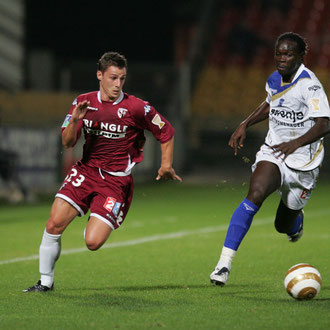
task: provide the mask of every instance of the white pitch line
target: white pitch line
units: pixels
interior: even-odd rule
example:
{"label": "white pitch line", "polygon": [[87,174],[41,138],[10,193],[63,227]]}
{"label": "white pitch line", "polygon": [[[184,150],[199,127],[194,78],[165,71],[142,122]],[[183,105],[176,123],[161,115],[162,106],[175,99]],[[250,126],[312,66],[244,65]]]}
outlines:
{"label": "white pitch line", "polygon": [[[156,241],[172,239],[180,238],[191,235],[210,233],[216,232],[223,231],[227,230],[228,224],[224,225],[203,228],[195,230],[190,230],[171,233],[166,234],[162,234],[144,237],[132,240],[126,241],[109,243],[102,246],[102,249],[114,248],[123,247],[142,244]],[[30,255],[32,256],[23,257],[0,261],[0,266],[2,265],[39,259],[39,255]],[[62,250],[60,255],[67,255],[90,251],[85,247],[81,248]],[[253,225],[255,226],[267,224],[274,220],[272,218],[263,218],[255,221]]]}
{"label": "white pitch line", "polygon": [[[191,235],[202,234],[223,231],[227,230],[228,224],[219,226],[209,227],[194,230],[190,230],[171,233],[166,234],[162,234],[144,237],[137,239],[127,241],[110,243],[103,245],[102,249],[123,247],[142,244],[149,242],[172,239],[180,238]],[[39,259],[39,255],[33,255],[25,257],[17,258],[6,260],[0,260],[0,266],[2,265]],[[61,250],[61,255],[67,255],[90,251],[85,247],[81,248]],[[261,225],[268,224],[274,221],[274,217],[268,217],[266,218],[257,219],[253,221],[252,226],[257,226]],[[330,214],[330,209],[325,209],[312,212],[308,212],[309,215],[314,216],[325,216]]]}

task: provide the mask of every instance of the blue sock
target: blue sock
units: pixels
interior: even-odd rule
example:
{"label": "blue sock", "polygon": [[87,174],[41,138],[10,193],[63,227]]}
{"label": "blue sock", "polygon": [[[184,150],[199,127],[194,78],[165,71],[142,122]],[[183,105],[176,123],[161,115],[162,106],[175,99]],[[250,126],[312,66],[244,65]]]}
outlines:
{"label": "blue sock", "polygon": [[259,209],[257,206],[245,198],[235,211],[232,216],[227,232],[224,244],[225,247],[232,249],[236,251],[244,237],[248,231],[252,222],[254,216]]}
{"label": "blue sock", "polygon": [[302,213],[299,213],[299,214],[295,220],[292,228],[291,229],[290,233],[287,234],[291,235],[296,234],[299,230],[302,223],[303,217],[302,218]]}

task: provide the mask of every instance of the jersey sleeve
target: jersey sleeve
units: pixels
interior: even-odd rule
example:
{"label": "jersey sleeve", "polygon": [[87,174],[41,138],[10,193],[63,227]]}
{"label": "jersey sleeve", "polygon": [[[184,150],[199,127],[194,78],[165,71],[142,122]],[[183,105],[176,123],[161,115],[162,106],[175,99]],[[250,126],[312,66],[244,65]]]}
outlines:
{"label": "jersey sleeve", "polygon": [[[67,114],[61,127],[61,133],[63,134],[64,129],[67,127],[72,116],[72,113],[74,109],[78,102],[76,97],[71,106],[68,114]],[[80,119],[77,125],[77,138],[76,142],[78,141],[81,135],[81,130],[83,125],[83,121],[81,120]]]}
{"label": "jersey sleeve", "polygon": [[319,81],[314,79],[306,79],[302,85],[302,96],[309,110],[309,117],[312,118],[322,117],[326,117],[330,118],[330,112],[328,100],[327,96],[324,91],[323,87]]}
{"label": "jersey sleeve", "polygon": [[173,127],[168,120],[163,117],[160,113],[156,111],[156,109],[147,102],[143,101],[135,109],[135,113],[136,123],[139,128],[149,130],[160,143],[164,143],[170,140],[174,135],[175,131]]}
{"label": "jersey sleeve", "polygon": [[265,98],[266,103],[270,104],[272,99],[272,95],[271,90],[269,86],[268,82],[267,80],[265,87],[265,89],[267,94],[266,99]]}

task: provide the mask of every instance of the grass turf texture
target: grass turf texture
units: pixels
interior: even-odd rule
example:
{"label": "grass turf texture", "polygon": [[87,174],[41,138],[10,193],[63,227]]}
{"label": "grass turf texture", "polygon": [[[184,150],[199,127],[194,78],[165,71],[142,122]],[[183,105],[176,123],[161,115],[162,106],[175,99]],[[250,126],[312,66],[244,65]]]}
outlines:
{"label": "grass turf texture", "polygon": [[[324,329],[330,326],[330,303],[329,222],[330,212],[328,195],[330,184],[319,184],[305,210],[304,235],[300,241],[294,244],[289,243],[285,235],[278,234],[273,227],[273,219],[279,198],[276,192],[267,200],[255,218],[250,229],[237,254],[228,283],[224,288],[213,286],[209,283],[209,275],[218,260],[231,214],[246,194],[247,187],[217,184],[203,186],[172,183],[155,183],[151,185],[137,185],[131,209],[122,227],[113,233],[105,247],[96,252],[71,250],[84,248],[83,231],[88,217],[78,218],[68,227],[62,238],[62,255],[56,266],[55,291],[46,293],[22,293],[21,290],[35,283],[39,278],[37,259],[4,264],[4,261],[36,255],[50,208],[50,203],[24,206],[1,206],[0,229],[0,277],[1,281],[0,302],[0,329],[73,329],[152,328],[165,327],[175,329],[217,329],[224,328],[261,329],[269,328],[280,329]],[[307,261],[319,269],[323,278],[323,283],[320,294],[313,300],[300,302],[293,299],[285,292],[283,281],[286,272],[293,264]],[[176,237],[165,236],[175,233]]]}

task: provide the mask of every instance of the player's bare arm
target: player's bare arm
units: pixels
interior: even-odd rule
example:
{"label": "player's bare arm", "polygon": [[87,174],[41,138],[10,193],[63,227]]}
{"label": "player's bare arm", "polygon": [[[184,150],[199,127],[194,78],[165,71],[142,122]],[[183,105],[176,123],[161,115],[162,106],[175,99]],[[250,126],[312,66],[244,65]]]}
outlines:
{"label": "player's bare arm", "polygon": [[79,120],[83,119],[87,111],[87,107],[89,106],[90,102],[86,100],[83,101],[78,103],[77,105],[74,109],[68,125],[64,130],[62,134],[62,143],[65,148],[69,148],[74,146],[76,142],[77,138],[77,133],[76,126],[79,121]]}
{"label": "player's bare arm", "polygon": [[323,137],[330,132],[329,123],[329,118],[322,117],[318,118],[315,118],[315,125],[305,134],[296,139],[276,145],[271,146],[274,150],[274,154],[276,154],[276,157],[280,157],[284,155],[284,159],[289,155],[293,153],[298,148],[312,143],[313,142],[318,140]]}
{"label": "player's bare arm", "polygon": [[174,139],[172,136],[172,139],[171,139],[165,143],[161,143],[161,166],[158,171],[158,175],[155,180],[165,179],[163,180],[170,180],[168,179],[176,180],[182,182],[182,181],[181,177],[176,174],[174,169],[172,167],[173,155],[173,151]]}
{"label": "player's bare arm", "polygon": [[229,141],[229,146],[233,148],[235,156],[237,155],[239,149],[243,147],[243,143],[246,137],[246,131],[247,127],[248,127],[265,120],[268,118],[270,109],[269,104],[265,101],[259,105],[253,113],[248,116],[238,127],[232,135]]}

